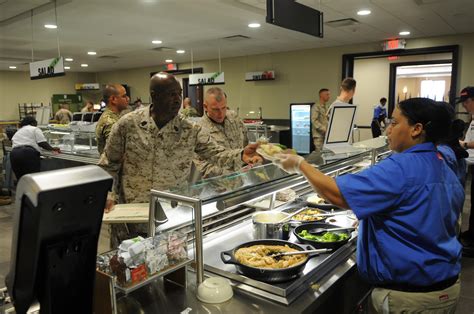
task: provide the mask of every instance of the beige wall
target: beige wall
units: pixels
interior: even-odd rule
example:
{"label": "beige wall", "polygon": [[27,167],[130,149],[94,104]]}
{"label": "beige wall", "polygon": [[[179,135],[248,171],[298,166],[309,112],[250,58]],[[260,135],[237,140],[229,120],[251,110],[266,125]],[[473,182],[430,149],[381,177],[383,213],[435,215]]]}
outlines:
{"label": "beige wall", "polygon": [[[263,118],[272,118],[289,119],[289,104],[295,102],[316,101],[317,91],[324,86],[332,91],[332,102],[336,96],[341,78],[342,62],[342,55],[349,53],[380,51],[380,42],[374,43],[297,51],[222,59],[222,69],[225,73],[226,84],[222,86],[225,90],[229,97],[229,104],[233,109],[240,108],[241,114],[251,110],[257,110],[259,106],[263,107]],[[43,80],[47,87],[40,92],[40,88],[34,87],[35,93],[21,94],[32,85],[25,73],[22,78],[9,78],[9,76],[18,76],[17,72],[0,72],[0,83],[12,81],[3,92],[0,84],[0,101],[10,109],[0,109],[3,118],[16,118],[16,103],[27,101],[48,101],[53,93],[64,93],[72,90],[75,82],[92,82],[95,76],[91,74],[90,78],[75,78],[71,84],[65,82],[56,84],[54,79]],[[474,68],[474,34],[457,35],[423,39],[407,39],[407,49],[459,44],[461,48],[460,56],[459,83],[458,89],[469,84],[474,85],[474,79],[469,69]],[[158,67],[147,67],[135,69],[97,73],[97,82],[102,84],[114,82],[128,84],[131,88],[132,98],[141,97],[143,101],[148,102],[149,98],[148,85],[150,72],[156,71]],[[244,77],[246,71],[275,70],[276,74],[276,81],[245,82]],[[205,72],[219,71],[217,60],[194,62],[195,67],[203,66]],[[386,87],[388,93],[388,75],[376,73],[372,82],[381,82],[387,80]],[[375,104],[380,95],[372,92],[374,99],[366,102],[371,105]],[[190,68],[190,63],[178,65],[180,69]],[[360,96],[365,94],[359,86],[357,93]],[[355,78],[359,80],[356,73]]]}
{"label": "beige wall", "polygon": [[64,76],[38,80],[30,80],[29,72],[5,71],[0,71],[0,120],[19,119],[18,107],[18,103],[41,103],[48,105],[51,101],[52,94],[75,94],[74,83],[86,83],[95,82],[95,73],[80,73],[76,72],[68,73]]}

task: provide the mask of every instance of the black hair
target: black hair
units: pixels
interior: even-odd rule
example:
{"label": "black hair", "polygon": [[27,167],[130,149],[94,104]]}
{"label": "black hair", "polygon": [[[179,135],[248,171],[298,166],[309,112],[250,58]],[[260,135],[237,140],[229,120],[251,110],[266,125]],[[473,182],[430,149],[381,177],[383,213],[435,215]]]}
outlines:
{"label": "black hair", "polygon": [[383,97],[380,99],[380,103],[386,103],[387,102],[387,98]]}
{"label": "black hair", "polygon": [[20,123],[20,127],[22,127],[28,125],[37,126],[37,120],[32,116],[27,116],[23,118]]}
{"label": "black hair", "polygon": [[425,142],[430,142],[437,143],[447,138],[451,128],[451,123],[453,119],[453,111],[448,104],[442,102],[438,102],[428,98],[412,98],[403,101],[398,104],[398,107],[404,116],[407,118],[410,125],[414,125],[418,123],[422,124],[425,135]]}
{"label": "black hair", "polygon": [[319,91],[319,95],[323,92],[329,91],[329,89],[325,88],[321,88]]}

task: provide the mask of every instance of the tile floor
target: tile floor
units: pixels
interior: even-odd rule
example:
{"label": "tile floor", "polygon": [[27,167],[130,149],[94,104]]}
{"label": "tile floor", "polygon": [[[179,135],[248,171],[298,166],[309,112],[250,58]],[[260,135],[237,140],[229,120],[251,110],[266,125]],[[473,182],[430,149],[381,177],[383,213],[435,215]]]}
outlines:
{"label": "tile floor", "polygon": [[[4,286],[5,276],[9,269],[10,253],[12,229],[12,222],[15,204],[0,206],[0,288]],[[456,313],[459,314],[474,314],[474,258],[468,258],[464,257],[462,261],[461,297]],[[466,222],[469,214],[470,194],[470,182],[468,182],[467,187],[465,204],[463,214],[463,221]],[[463,231],[466,227],[463,222]]]}

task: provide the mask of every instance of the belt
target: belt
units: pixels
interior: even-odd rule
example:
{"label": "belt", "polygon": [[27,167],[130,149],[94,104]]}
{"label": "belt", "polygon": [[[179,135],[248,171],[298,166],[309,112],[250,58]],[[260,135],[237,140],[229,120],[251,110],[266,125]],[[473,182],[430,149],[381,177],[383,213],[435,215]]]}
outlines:
{"label": "belt", "polygon": [[30,148],[36,150],[33,146],[29,145],[18,145],[20,146],[16,146],[12,149],[21,148]]}
{"label": "belt", "polygon": [[391,290],[395,290],[405,292],[430,292],[443,290],[450,287],[456,283],[459,277],[458,275],[447,279],[433,284],[428,286],[418,286],[407,284],[400,283],[376,284],[375,287],[377,287]]}

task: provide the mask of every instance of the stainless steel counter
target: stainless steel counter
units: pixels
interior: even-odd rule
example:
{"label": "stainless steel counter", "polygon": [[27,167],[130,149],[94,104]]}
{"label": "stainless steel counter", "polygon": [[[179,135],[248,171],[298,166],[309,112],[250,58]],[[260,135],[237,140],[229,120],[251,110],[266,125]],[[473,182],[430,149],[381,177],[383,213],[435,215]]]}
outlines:
{"label": "stainless steel counter", "polygon": [[[234,297],[229,301],[219,304],[207,304],[199,301],[196,297],[195,273],[188,272],[188,283],[187,288],[178,287],[170,288],[165,286],[162,279],[157,280],[150,285],[118,299],[118,313],[233,313],[259,313],[286,314],[290,311],[294,313],[313,313],[320,309],[322,313],[327,311],[321,309],[331,307],[333,313],[348,313],[355,309],[356,305],[366,292],[366,288],[360,281],[355,271],[355,255],[353,254],[348,258],[333,269],[333,270],[316,282],[288,306],[276,303],[249,292],[237,288],[234,282]],[[349,281],[353,283],[349,285],[344,285]]]}

